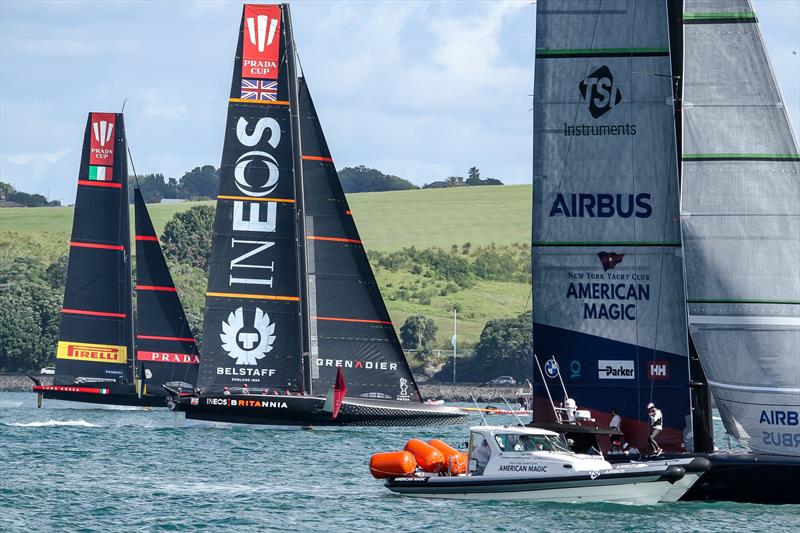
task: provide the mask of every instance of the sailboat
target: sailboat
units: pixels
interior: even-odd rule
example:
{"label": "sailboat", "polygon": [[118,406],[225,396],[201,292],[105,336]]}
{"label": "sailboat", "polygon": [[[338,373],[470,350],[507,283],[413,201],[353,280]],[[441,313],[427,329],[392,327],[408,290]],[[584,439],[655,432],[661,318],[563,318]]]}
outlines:
{"label": "sailboat", "polygon": [[86,125],[75,205],[65,292],[58,341],[53,385],[34,384],[33,391],[39,394],[39,407],[44,398],[104,404],[165,407],[167,392],[161,385],[171,381],[173,388],[191,388],[196,381],[199,358],[194,338],[187,321],[140,190],[137,185],[134,192],[136,241],[136,304],[134,317],[131,246],[128,195],[127,148],[123,115],[119,113],[90,113]]}
{"label": "sailboat", "polygon": [[543,381],[563,378],[580,407],[590,411],[598,426],[608,426],[613,408],[622,416],[622,430],[629,444],[644,451],[649,427],[646,406],[652,402],[664,412],[664,430],[657,440],[667,453],[714,452],[711,392],[727,431],[757,453],[709,453],[712,466],[688,497],[769,502],[797,502],[792,482],[800,472],[800,425],[800,211],[800,156],[749,0],[635,0],[617,1],[539,0],[537,7],[536,66],[534,87],[533,314],[534,351],[541,363],[558,360],[536,379],[536,421],[553,422]]}
{"label": "sailboat", "polygon": [[187,418],[240,423],[295,425],[408,425],[453,423],[467,419],[460,409],[423,404],[373,274],[331,157],[304,75],[299,75],[288,5],[247,5],[243,7],[229,103],[209,274],[198,388],[192,396],[175,391],[170,407],[185,412]]}

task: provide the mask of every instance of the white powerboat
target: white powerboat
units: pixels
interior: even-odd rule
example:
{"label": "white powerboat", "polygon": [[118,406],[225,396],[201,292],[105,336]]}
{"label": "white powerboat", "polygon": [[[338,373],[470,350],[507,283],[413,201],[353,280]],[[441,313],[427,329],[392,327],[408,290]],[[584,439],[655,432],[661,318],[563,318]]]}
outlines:
{"label": "white powerboat", "polygon": [[685,474],[684,468],[678,465],[629,462],[614,466],[599,455],[578,454],[570,450],[565,438],[560,434],[543,429],[520,426],[477,426],[470,429],[469,463],[465,473],[453,474],[452,463],[442,462],[439,467],[433,466],[429,457],[419,457],[419,462],[425,469],[418,467],[407,474],[390,477],[386,482],[386,487],[393,492],[406,496],[433,498],[477,499],[484,500],[517,499],[569,502],[611,502],[647,504],[676,500],[689,488],[680,483]]}

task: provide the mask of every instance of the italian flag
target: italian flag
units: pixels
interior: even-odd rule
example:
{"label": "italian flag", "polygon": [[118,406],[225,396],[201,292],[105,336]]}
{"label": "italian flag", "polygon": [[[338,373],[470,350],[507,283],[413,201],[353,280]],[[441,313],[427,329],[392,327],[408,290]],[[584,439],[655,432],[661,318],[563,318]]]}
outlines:
{"label": "italian flag", "polygon": [[94,181],[112,181],[112,167],[99,166],[89,165],[89,180]]}

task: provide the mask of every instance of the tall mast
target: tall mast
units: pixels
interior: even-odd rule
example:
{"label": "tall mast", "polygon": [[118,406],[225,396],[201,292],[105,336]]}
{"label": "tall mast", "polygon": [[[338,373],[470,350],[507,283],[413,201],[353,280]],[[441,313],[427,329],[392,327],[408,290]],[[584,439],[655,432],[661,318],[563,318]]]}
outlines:
{"label": "tall mast", "polygon": [[285,21],[287,68],[289,87],[289,99],[295,191],[296,197],[296,258],[298,267],[300,306],[300,325],[299,329],[302,351],[300,355],[302,359],[301,392],[312,394],[312,384],[310,368],[308,368],[309,339],[307,334],[309,317],[308,308],[308,292],[307,265],[305,245],[306,235],[305,224],[304,189],[300,127],[299,100],[299,86],[297,70],[296,53],[289,4],[282,4]]}

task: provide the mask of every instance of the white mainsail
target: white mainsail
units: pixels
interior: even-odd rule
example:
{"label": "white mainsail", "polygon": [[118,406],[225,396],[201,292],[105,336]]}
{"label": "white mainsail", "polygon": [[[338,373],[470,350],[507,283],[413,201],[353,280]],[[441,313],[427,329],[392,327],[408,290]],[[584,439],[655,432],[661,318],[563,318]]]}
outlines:
{"label": "white mainsail", "polygon": [[672,74],[666,0],[539,0],[537,6],[536,63],[534,90],[533,302],[534,350],[542,362],[554,355],[561,365],[568,390],[599,419],[609,420],[612,407],[624,417],[623,429],[633,445],[644,448],[647,431],[646,404],[652,401],[665,407],[666,425],[660,443],[669,451],[681,451],[690,422],[687,331],[678,211],[678,183]]}
{"label": "white mainsail", "polygon": [[683,134],[681,217],[690,330],[727,432],[756,451],[800,456],[800,244],[800,156],[750,0],[686,0],[684,18]]}

